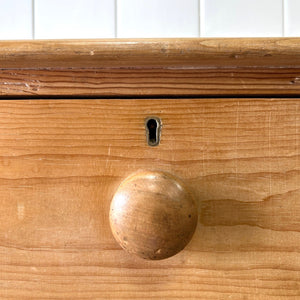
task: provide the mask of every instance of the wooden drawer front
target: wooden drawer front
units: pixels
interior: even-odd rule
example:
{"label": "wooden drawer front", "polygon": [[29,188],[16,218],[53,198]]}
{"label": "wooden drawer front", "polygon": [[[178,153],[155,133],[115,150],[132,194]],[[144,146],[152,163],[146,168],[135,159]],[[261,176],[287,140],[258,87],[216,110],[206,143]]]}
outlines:
{"label": "wooden drawer front", "polygon": [[[300,99],[173,99],[123,100],[3,100],[0,107],[0,202],[0,298],[37,299],[57,298],[68,299],[229,299],[299,299],[300,289]],[[190,186],[199,204],[199,222],[194,237],[185,250],[173,257],[160,261],[146,261],[128,254],[118,246],[111,233],[108,220],[109,205],[116,188],[125,177],[140,169],[167,171],[180,177]],[[160,145],[152,148],[147,145],[145,133],[145,119],[149,116],[160,117],[163,125]]]}

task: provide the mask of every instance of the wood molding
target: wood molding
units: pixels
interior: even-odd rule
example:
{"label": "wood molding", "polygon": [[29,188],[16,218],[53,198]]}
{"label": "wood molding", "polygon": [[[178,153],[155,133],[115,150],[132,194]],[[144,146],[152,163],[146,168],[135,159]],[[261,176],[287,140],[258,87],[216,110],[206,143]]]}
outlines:
{"label": "wood molding", "polygon": [[9,97],[72,96],[96,97],[107,96],[160,96],[243,95],[279,96],[290,95],[300,95],[300,38],[251,38],[207,39],[195,38],[193,39],[140,39],[84,40],[2,41],[0,45],[0,97],[5,98]]}

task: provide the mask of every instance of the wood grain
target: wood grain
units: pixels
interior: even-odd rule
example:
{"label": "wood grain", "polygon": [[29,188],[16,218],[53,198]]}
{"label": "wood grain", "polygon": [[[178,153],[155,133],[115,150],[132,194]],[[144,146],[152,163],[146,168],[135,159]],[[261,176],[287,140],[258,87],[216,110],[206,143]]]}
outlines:
{"label": "wood grain", "polygon": [[300,53],[299,43],[300,38],[200,38],[164,39],[134,39],[58,40],[1,41],[0,50],[0,60],[2,68],[32,68],[49,67],[64,68],[77,67],[82,68],[93,67],[113,67],[117,68],[126,67],[176,67],[231,66],[267,66],[271,67],[280,66],[300,67],[299,57]]}
{"label": "wood grain", "polygon": [[[300,295],[300,99],[205,99],[83,100],[31,100],[1,101],[0,116],[0,297],[18,299],[299,299]],[[195,235],[185,250],[173,257],[162,261],[150,262],[132,256],[121,249],[115,241],[109,228],[109,204],[120,182],[131,173],[140,169],[163,170],[182,178],[194,192],[199,205],[199,220]],[[161,145],[149,148],[146,141],[144,121],[147,116],[159,116],[162,121]]]}
{"label": "wood grain", "polygon": [[12,97],[67,96],[97,97],[104,96],[108,97],[121,96],[176,96],[189,95],[193,96],[206,95],[212,96],[217,95],[282,95],[300,95],[300,38],[213,39],[195,39],[142,39],[84,40],[16,41],[0,41],[0,98]]}
{"label": "wood grain", "polygon": [[136,255],[144,259],[157,260],[168,258],[180,252],[190,241],[195,231],[198,221],[198,213],[195,201],[190,190],[183,181],[171,174],[165,172],[141,171],[132,174],[121,183],[114,195],[110,207],[109,220],[112,233],[120,246],[128,252]]}

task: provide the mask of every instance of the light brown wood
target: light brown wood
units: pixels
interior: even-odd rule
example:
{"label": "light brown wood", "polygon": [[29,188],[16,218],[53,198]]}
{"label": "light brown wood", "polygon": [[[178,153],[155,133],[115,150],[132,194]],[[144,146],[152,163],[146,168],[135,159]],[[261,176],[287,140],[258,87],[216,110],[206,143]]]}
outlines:
{"label": "light brown wood", "polygon": [[300,95],[300,38],[213,39],[153,39],[125,40],[121,39],[105,40],[84,40],[16,41],[1,41],[0,46],[0,96],[4,97],[75,96],[148,96],[215,95],[282,95]]}
{"label": "light brown wood", "polygon": [[109,216],[111,229],[114,236],[117,241],[125,250],[142,258],[156,260],[164,259],[173,256],[182,250],[188,243],[191,239],[197,225],[198,211],[192,194],[182,180],[164,172],[149,171],[136,172],[125,179],[118,188],[111,203]]}
{"label": "light brown wood", "polygon": [[[269,299],[300,299],[300,99],[208,99],[84,100],[33,100],[1,101],[0,116],[0,298],[29,299]],[[187,247],[177,255],[163,261],[146,261],[126,253],[114,240],[109,224],[109,205],[121,181],[134,171],[155,168],[178,176],[186,182],[197,199],[200,210],[196,232]],[[163,123],[160,146],[149,147],[146,141],[144,121],[147,116],[159,116]]]}
{"label": "light brown wood", "polygon": [[229,66],[233,67],[237,65],[254,67],[269,66],[300,67],[299,57],[300,55],[299,38],[218,38],[175,38],[167,39],[129,39],[79,40],[57,40],[1,41],[0,56],[1,68],[40,68],[44,67],[67,68],[77,67],[82,68],[91,67],[95,68],[104,67],[110,68],[133,67],[196,67]]}

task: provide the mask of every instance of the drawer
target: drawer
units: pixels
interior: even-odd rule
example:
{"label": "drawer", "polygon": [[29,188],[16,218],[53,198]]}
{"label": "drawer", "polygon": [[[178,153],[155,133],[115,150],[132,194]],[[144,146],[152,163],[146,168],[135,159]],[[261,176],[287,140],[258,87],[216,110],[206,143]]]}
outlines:
{"label": "drawer", "polygon": [[[39,299],[229,299],[297,299],[300,295],[300,119],[300,98],[219,98],[204,98],[94,99],[2,99],[0,107],[0,279],[0,298]],[[130,175],[141,170],[162,171],[180,178],[190,190],[197,204],[198,223],[192,239],[184,249],[172,257],[162,260],[144,260],[123,250],[113,237],[109,220],[110,203],[121,182]],[[160,143],[154,147],[147,143],[146,119],[154,117],[161,121]]]}

